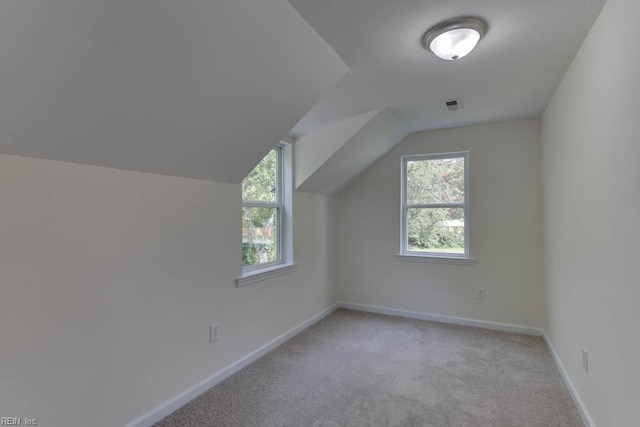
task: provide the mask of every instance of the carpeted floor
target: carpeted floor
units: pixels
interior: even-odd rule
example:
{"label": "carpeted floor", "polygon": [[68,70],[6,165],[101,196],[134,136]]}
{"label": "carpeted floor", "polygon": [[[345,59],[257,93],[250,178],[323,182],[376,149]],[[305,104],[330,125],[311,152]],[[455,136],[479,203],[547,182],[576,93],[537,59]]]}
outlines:
{"label": "carpeted floor", "polygon": [[584,426],[542,338],[351,311],[340,309],[159,422],[155,427],[236,426],[378,426],[559,427]]}

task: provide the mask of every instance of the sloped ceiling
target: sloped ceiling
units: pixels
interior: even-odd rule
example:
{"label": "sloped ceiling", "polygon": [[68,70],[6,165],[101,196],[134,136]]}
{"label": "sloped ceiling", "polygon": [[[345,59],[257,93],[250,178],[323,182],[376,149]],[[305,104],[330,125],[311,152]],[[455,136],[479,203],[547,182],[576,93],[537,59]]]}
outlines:
{"label": "sloped ceiling", "polygon": [[362,129],[381,110],[378,109],[355,116],[328,126],[298,138],[295,142],[294,160],[295,164],[295,187],[299,188],[326,162]]}
{"label": "sloped ceiling", "polygon": [[[347,63],[351,70],[293,129],[292,135],[299,137],[341,120],[379,108],[387,108],[398,118],[408,132],[412,132],[480,123],[539,117],[606,0],[603,0],[358,0],[289,0],[301,14]],[[471,54],[457,61],[444,61],[427,51],[421,44],[421,39],[429,28],[442,21],[461,16],[477,16],[485,19],[489,26],[487,34]],[[454,112],[446,111],[444,100],[461,97],[464,109]]]}
{"label": "sloped ceiling", "polygon": [[295,143],[295,185],[297,190],[323,194],[338,194],[377,160],[385,154],[407,135],[395,116],[386,109],[379,109],[359,115],[326,127],[298,138]]}
{"label": "sloped ceiling", "polygon": [[[326,162],[313,160],[298,188],[308,191],[335,193],[387,150],[399,135],[417,131],[539,116],[605,1],[601,0],[543,0],[519,2],[508,0],[397,0],[215,0],[1,0],[0,5],[0,153],[20,155],[225,182],[238,183],[275,143],[288,134],[326,154]],[[481,16],[488,21],[489,31],[476,50],[457,62],[442,61],[426,51],[419,41],[426,30],[442,20],[461,15]],[[350,137],[326,129],[330,139],[315,138],[324,128],[379,110]],[[445,109],[444,99],[461,97],[465,109],[451,113]],[[381,141],[380,123],[389,124],[388,141]],[[365,144],[375,128],[375,143]]]}
{"label": "sloped ceiling", "polygon": [[[297,186],[300,190],[333,194],[339,192],[401,139],[396,136],[420,131],[500,121],[539,117],[606,0],[543,0],[515,2],[511,0],[322,0],[289,0],[292,4],[313,27],[341,56],[350,67],[349,73],[315,105],[289,133],[296,138]],[[421,42],[426,31],[437,23],[460,16],[484,17],[490,28],[472,54],[456,61],[444,61],[427,51]],[[462,97],[463,110],[447,111],[445,100]],[[385,111],[388,119],[367,118],[372,111]],[[357,132],[344,132],[361,122],[362,127]],[[391,128],[381,132],[381,122]]]}
{"label": "sloped ceiling", "polygon": [[225,182],[238,183],[250,170],[349,69],[285,0],[1,0],[0,5],[0,152],[4,153]]}

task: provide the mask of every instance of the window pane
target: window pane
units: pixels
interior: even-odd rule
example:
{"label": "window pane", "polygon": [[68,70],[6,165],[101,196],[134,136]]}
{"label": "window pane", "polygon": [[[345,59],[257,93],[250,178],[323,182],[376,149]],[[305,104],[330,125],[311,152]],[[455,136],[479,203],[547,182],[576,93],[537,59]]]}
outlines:
{"label": "window pane", "polygon": [[278,149],[274,149],[246,176],[242,183],[242,193],[243,201],[277,202],[277,196],[276,196],[278,177]]}
{"label": "window pane", "polygon": [[407,209],[407,224],[408,250],[415,251],[464,254],[464,235],[465,231],[464,222],[464,209],[460,208],[451,209],[431,208],[421,208],[419,209]]}
{"label": "window pane", "polygon": [[278,240],[279,208],[243,207],[242,242],[242,253],[243,267],[258,265],[277,261],[279,259],[278,248]]}
{"label": "window pane", "polygon": [[452,203],[464,203],[464,157],[457,158],[424,160],[407,161],[407,204]]}

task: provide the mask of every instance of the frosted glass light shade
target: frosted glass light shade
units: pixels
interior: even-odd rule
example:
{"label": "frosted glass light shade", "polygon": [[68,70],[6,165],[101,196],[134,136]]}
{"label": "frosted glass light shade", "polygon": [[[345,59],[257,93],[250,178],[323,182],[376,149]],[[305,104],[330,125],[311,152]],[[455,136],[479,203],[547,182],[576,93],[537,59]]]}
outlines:
{"label": "frosted glass light shade", "polygon": [[487,27],[485,22],[477,18],[457,18],[437,25],[428,31],[423,40],[425,46],[437,56],[445,60],[457,60],[467,55],[472,51],[483,36],[486,31]]}
{"label": "frosted glass light shade", "polygon": [[455,60],[464,57],[472,51],[480,39],[480,35],[476,30],[465,28],[461,28],[448,31],[438,36],[430,43],[429,48],[434,54],[443,59],[448,60]]}

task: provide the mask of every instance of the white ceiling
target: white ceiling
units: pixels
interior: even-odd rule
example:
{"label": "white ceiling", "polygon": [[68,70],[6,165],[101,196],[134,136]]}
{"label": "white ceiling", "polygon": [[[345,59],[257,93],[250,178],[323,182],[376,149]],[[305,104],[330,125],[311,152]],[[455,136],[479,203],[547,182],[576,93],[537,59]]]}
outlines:
{"label": "white ceiling", "polygon": [[349,69],[285,0],[0,0],[0,152],[49,159],[226,182],[239,183],[252,168]]}
{"label": "white ceiling", "polygon": [[338,194],[348,187],[357,177],[404,138],[406,133],[394,115],[384,108],[365,113],[306,134],[295,140],[295,189],[302,191],[325,194]]}
{"label": "white ceiling", "polygon": [[[292,130],[292,137],[315,131],[331,123],[375,109],[386,107],[392,111],[409,132],[503,120],[539,117],[606,0],[303,0],[302,0],[289,0],[296,9],[345,61],[351,70]],[[423,48],[421,39],[427,29],[441,21],[460,16],[477,16],[486,20],[489,28],[485,37],[470,55],[457,61],[442,61]],[[448,112],[444,105],[445,99],[462,97],[463,111]]]}
{"label": "white ceiling", "polygon": [[[363,113],[384,108],[399,119],[392,134],[477,123],[539,116],[602,6],[606,0],[289,0],[213,0],[0,0],[0,153],[12,154],[194,178],[238,183],[284,135],[301,136]],[[457,62],[442,61],[425,50],[419,41],[426,30],[441,20],[470,14],[486,19],[490,29],[475,51]],[[362,149],[348,149],[340,164],[362,165]],[[446,112],[444,99],[462,97],[463,111]]]}

